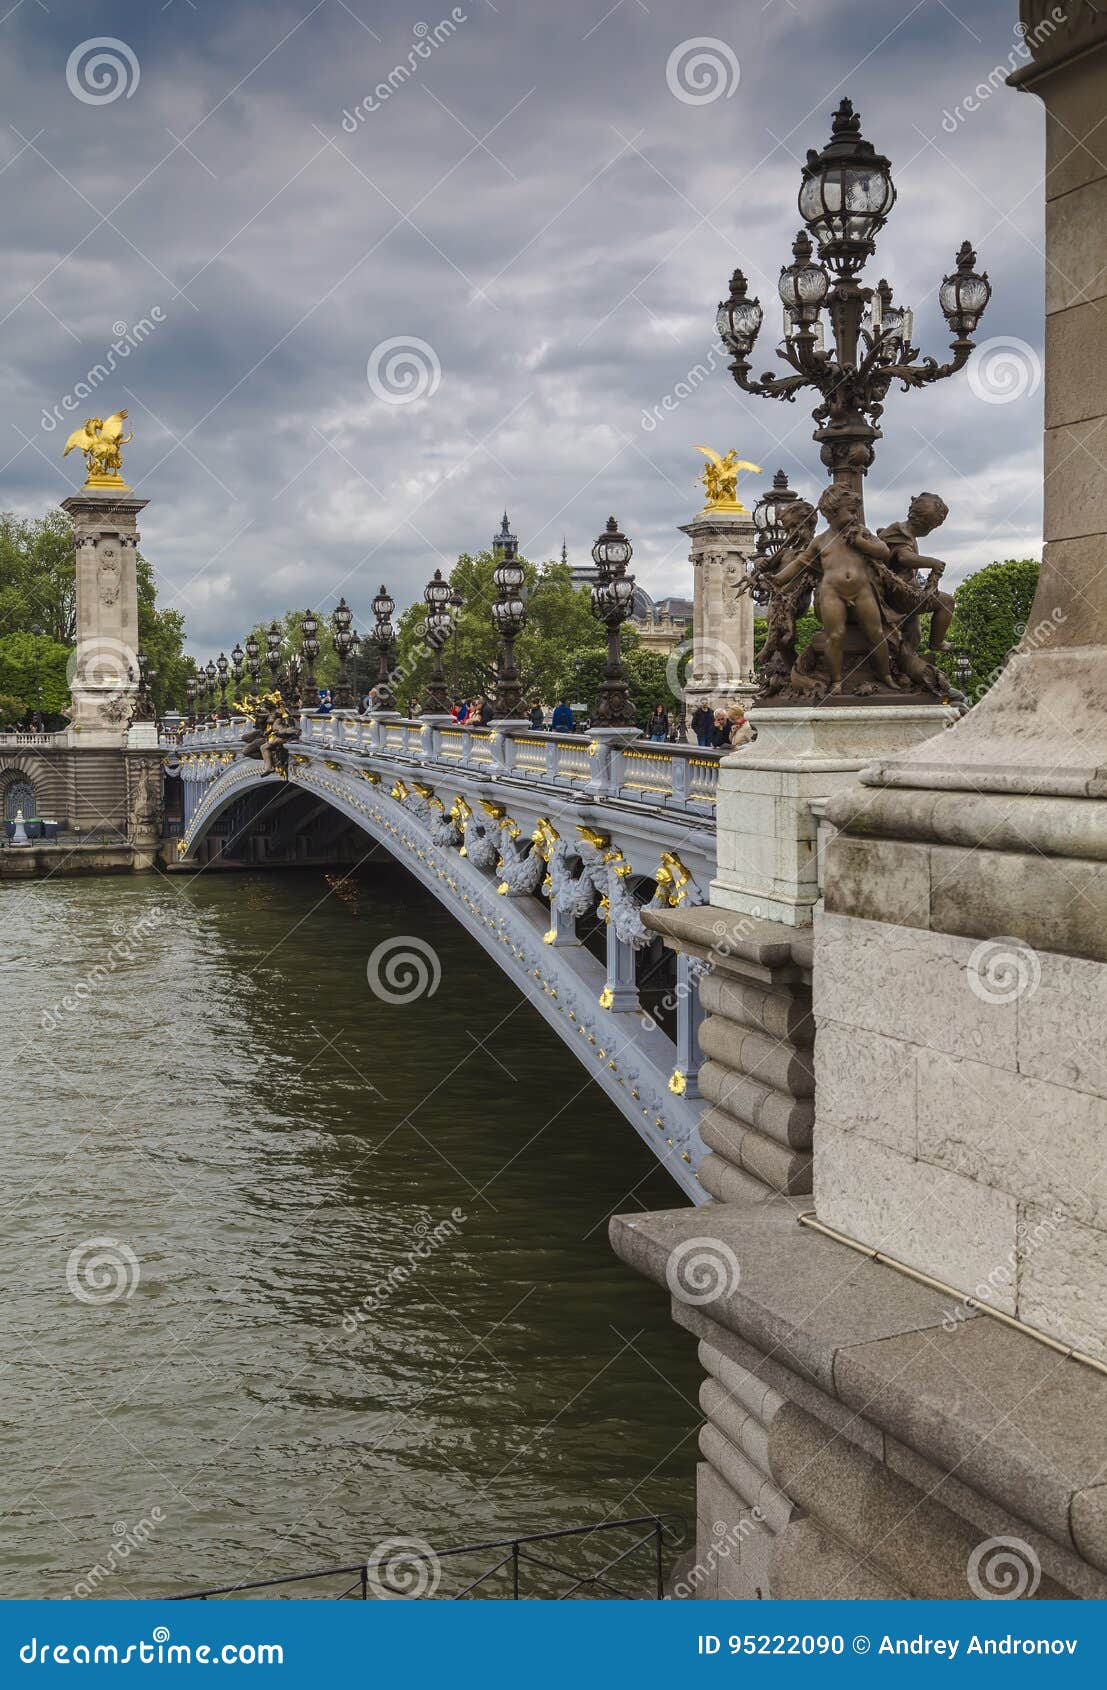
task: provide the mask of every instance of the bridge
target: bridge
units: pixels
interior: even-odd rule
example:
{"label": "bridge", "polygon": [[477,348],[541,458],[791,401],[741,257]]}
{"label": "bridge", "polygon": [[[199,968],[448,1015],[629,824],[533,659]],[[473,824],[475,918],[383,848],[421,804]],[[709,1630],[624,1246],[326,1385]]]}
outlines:
{"label": "bridge", "polygon": [[207,723],[186,730],[167,750],[166,773],[182,781],[181,865],[257,865],[325,860],[353,863],[364,854],[359,835],[381,845],[454,914],[577,1055],[694,1203],[708,1198],[695,1173],[708,1152],[700,1135],[698,964],[666,949],[642,921],[643,908],[686,909],[707,902],[716,859],[715,811],[720,752],[608,732],[596,737],[522,730],[514,726],[463,727],[447,719],[339,712],[326,716],[304,712],[282,777],[245,754],[246,721]]}

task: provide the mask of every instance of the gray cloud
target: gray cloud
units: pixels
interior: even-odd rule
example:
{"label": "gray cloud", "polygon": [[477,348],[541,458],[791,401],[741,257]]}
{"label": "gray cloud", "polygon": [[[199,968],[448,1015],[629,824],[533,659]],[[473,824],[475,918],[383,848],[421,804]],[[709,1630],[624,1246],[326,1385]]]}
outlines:
{"label": "gray cloud", "polygon": [[[871,10],[825,0],[694,6],[603,0],[465,0],[437,46],[415,27],[452,19],[446,2],[175,0],[168,6],[23,2],[0,26],[6,125],[0,133],[6,260],[0,286],[3,386],[0,456],[3,506],[37,514],[80,478],[41,419],[107,351],[119,325],[165,316],[74,419],[127,404],[136,430],[127,471],[145,497],[144,546],[161,573],[163,595],[186,611],[193,650],[227,647],[255,620],[298,602],[325,608],[344,590],[362,618],[382,577],[405,603],[439,564],[486,543],[505,503],[530,555],[583,554],[611,510],[635,540],[638,575],[651,590],[687,590],[686,542],[676,529],[696,508],[697,441],[726,446],[813,489],[821,475],[807,406],[758,403],[738,394],[713,346],[713,307],[740,262],[767,307],[759,367],[772,363],[777,275],[795,231],[799,159],[828,136],[830,111],[849,92],[873,141],[893,158],[899,197],[870,279],[885,273],[916,314],[924,351],[945,350],[935,287],[967,234],[996,286],[983,334],[1041,346],[1042,134],[1037,101],[1000,88],[963,113],[964,97],[1017,52],[1014,4],[898,0]],[[1040,392],[1003,405],[981,401],[963,376],[928,393],[891,396],[868,498],[871,520],[891,520],[922,485],[942,491],[952,509],[942,548],[958,570],[1040,547]],[[400,406],[374,396],[365,367],[378,343],[401,335],[428,343],[441,371],[434,392]],[[132,93],[98,105],[77,99],[65,81],[71,50],[99,34],[126,42],[141,69]],[[684,103],[666,85],[669,54],[696,35],[723,41],[741,65],[736,89],[707,104]],[[384,100],[371,91],[408,63]],[[690,385],[675,411],[662,403]]]}

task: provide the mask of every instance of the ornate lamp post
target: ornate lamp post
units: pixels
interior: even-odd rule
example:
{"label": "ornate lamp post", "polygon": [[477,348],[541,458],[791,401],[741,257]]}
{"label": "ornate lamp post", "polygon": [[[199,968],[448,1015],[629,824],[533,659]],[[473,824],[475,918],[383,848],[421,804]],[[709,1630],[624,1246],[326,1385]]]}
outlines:
{"label": "ornate lamp post", "polygon": [[[967,241],[961,246],[954,271],[940,284],[939,302],[953,336],[950,361],[940,364],[931,356],[918,361],[918,349],[911,345],[912,313],[895,306],[886,282],[871,290],[857,279],[896,198],[889,164],[860,133],[860,119],[846,98],[834,116],[832,138],[820,153],[809,151],[802,173],[798,208],[807,228],[796,237],[792,264],[782,269],[778,289],[784,309],[784,335],[776,353],[795,373],[751,379],[750,358],[763,316],[759,300],[750,298],[742,271],[734,271],[728,298],[719,305],[716,328],[731,357],[730,369],[737,384],[749,393],[791,401],[803,386],[814,388],[821,398],[813,413],[822,458],[834,479],[861,496],[862,479],[873,460],[883,402],[894,379],[916,388],[951,376],[965,365],[974,344],[972,338],[992,292],[986,275],[975,272],[976,255]],[[825,305],[835,345],[824,351],[821,314]],[[820,263],[813,259],[812,236],[818,245]]]}
{"label": "ornate lamp post", "polygon": [[256,636],[251,632],[245,643],[245,649],[246,665],[252,686],[256,689],[259,683],[260,675],[260,647]]}
{"label": "ornate lamp post", "polygon": [[391,619],[396,604],[383,583],[372,603],[372,611],[375,621],[375,629],[372,637],[377,649],[378,661],[378,675],[374,708],[376,712],[392,712],[394,708],[394,698],[390,682],[393,663],[394,631]]}
{"label": "ornate lamp post", "polygon": [[494,709],[496,718],[502,719],[519,719],[523,689],[515,666],[514,643],[526,624],[526,609],[522,595],[525,573],[515,554],[505,555],[495,570],[493,579],[498,591],[498,597],[491,607],[493,620],[503,642],[498,664]]}
{"label": "ornate lamp post", "polygon": [[244,652],[240,643],[236,642],[231,654],[231,661],[236,690],[243,677]]}
{"label": "ornate lamp post", "polygon": [[188,722],[190,726],[195,726],[195,718],[196,700],[198,689],[198,682],[194,676],[189,676],[186,681],[185,689],[187,704]]}
{"label": "ornate lamp post", "polygon": [[353,702],[349,679],[349,659],[354,640],[351,630],[354,615],[343,596],[332,615],[333,640],[338,659],[338,683],[335,689],[334,701],[336,708],[349,709]]}
{"label": "ornate lamp post", "polygon": [[309,608],[301,616],[301,651],[305,678],[302,690],[302,703],[305,709],[316,709],[319,704],[319,694],[315,679],[314,667],[320,648],[318,637],[318,620]]}
{"label": "ornate lamp post", "polygon": [[612,516],[591,550],[600,578],[592,588],[592,613],[607,627],[608,651],[605,673],[591,716],[592,725],[601,728],[636,728],[636,718],[621,659],[620,644],[620,629],[633,613],[635,581],[626,571],[633,548]]}
{"label": "ornate lamp post", "polygon": [[221,651],[216,663],[219,677],[220,705],[221,716],[227,719],[227,688],[229,665],[226,655]]}
{"label": "ornate lamp post", "polygon": [[424,597],[428,610],[423,638],[432,654],[433,662],[432,675],[424,697],[424,714],[448,716],[450,707],[446,689],[446,679],[442,662],[442,650],[449,636],[451,622],[448,606],[451,595],[450,585],[442,576],[441,570],[437,569],[432,579],[425,588]]}
{"label": "ornate lamp post", "polygon": [[459,589],[454,589],[449,602],[452,615],[452,664],[451,689],[455,699],[460,697],[459,632],[460,614],[464,601]]}
{"label": "ornate lamp post", "polygon": [[216,665],[210,658],[204,670],[207,679],[206,702],[209,713],[213,711],[216,693]]}
{"label": "ornate lamp post", "polygon": [[31,631],[34,638],[35,666],[36,708],[32,717],[32,725],[36,731],[41,731],[43,727],[42,696],[42,679],[40,642],[43,632],[41,626],[34,625]]}
{"label": "ornate lamp post", "polygon": [[274,620],[265,634],[266,644],[266,662],[270,672],[272,688],[277,690],[281,655],[282,631],[279,624]]}

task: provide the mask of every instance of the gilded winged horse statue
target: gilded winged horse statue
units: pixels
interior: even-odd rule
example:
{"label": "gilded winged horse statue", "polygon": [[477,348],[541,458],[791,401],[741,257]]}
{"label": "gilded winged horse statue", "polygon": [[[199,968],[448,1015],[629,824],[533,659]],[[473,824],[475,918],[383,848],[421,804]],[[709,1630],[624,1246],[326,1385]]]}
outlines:
{"label": "gilded winged horse statue", "polygon": [[64,448],[63,457],[76,447],[85,455],[87,474],[85,486],[127,490],[120,473],[122,466],[121,448],[133,438],[133,433],[124,433],[124,425],[129,413],[125,409],[105,419],[91,418],[71,434]]}
{"label": "gilded winged horse statue", "polygon": [[707,490],[707,509],[725,511],[733,513],[745,513],[746,508],[737,500],[737,481],[739,472],[746,471],[761,474],[760,467],[747,461],[737,459],[734,448],[722,456],[709,447],[697,446],[696,450],[704,454],[708,461],[700,477]]}

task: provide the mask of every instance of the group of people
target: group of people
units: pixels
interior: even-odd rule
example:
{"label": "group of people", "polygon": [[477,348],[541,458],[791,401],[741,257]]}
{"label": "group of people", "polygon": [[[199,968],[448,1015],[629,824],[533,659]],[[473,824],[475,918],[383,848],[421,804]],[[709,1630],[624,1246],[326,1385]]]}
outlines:
{"label": "group of people", "polygon": [[713,710],[708,702],[702,702],[694,712],[690,721],[698,746],[722,749],[734,749],[751,742],[756,733],[739,704],[733,704],[726,710]]}
{"label": "group of people", "polygon": [[[733,704],[726,710],[714,709],[704,701],[691,716],[691,728],[698,746],[722,749],[735,749],[750,742],[756,735],[741,706]],[[588,729],[586,720],[578,722],[569,699],[561,698],[555,706],[547,723],[545,710],[540,700],[533,700],[528,710],[530,730],[572,733]],[[460,725],[487,726],[494,720],[494,709],[490,698],[479,696],[471,700],[455,699],[450,710],[451,718]],[[672,717],[661,702],[654,704],[646,730],[649,740],[661,743],[678,743],[682,737],[679,718]],[[327,689],[321,689],[321,713],[331,713],[331,697]],[[362,700],[362,712],[376,707],[374,693]]]}

